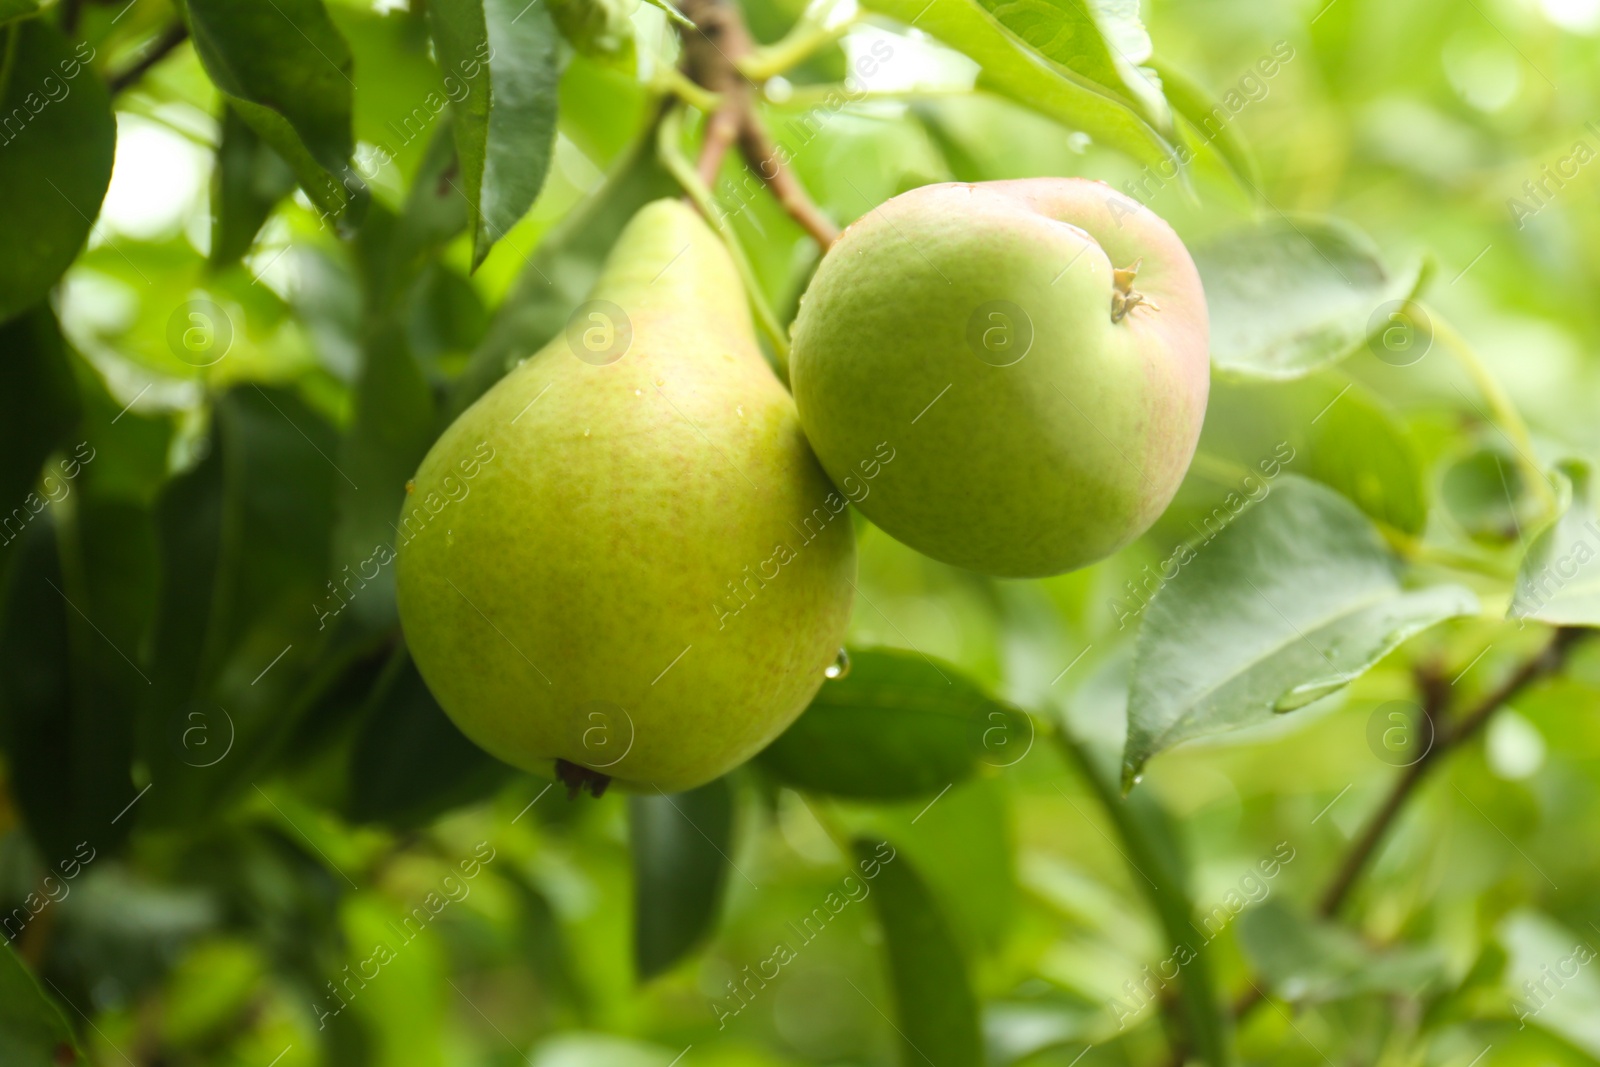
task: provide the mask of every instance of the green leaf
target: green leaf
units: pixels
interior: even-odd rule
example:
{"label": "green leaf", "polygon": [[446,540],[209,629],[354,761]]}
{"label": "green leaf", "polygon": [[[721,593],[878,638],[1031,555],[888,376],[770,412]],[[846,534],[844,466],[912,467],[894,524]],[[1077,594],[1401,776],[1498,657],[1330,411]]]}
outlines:
{"label": "green leaf", "polygon": [[1309,419],[1306,440],[1307,463],[1299,472],[1340,492],[1372,518],[1410,535],[1421,535],[1428,519],[1426,474],[1408,430],[1389,407],[1368,390],[1351,382],[1335,391],[1333,383],[1326,383],[1312,401],[1326,397],[1326,403]]}
{"label": "green leaf", "polygon": [[436,435],[435,397],[408,345],[401,325],[391,321],[372,331],[365,340],[365,362],[355,395],[355,420],[341,452],[341,467],[352,481],[339,481],[339,518],[334,533],[332,568],[336,583],[355,569],[365,581],[359,596],[350,599],[350,618],[373,630],[391,628],[398,623],[393,567],[382,560],[395,554],[397,537],[393,524],[405,499],[407,483]]}
{"label": "green leaf", "polygon": [[869,809],[838,811],[849,836],[892,840],[904,856],[910,858],[940,905],[960,946],[974,955],[1000,950],[1017,915],[1016,846],[1010,797],[999,776],[985,775],[927,797],[890,805],[875,800]]}
{"label": "green leaf", "polygon": [[458,168],[452,124],[447,115],[428,146],[389,239],[388,247],[380,250],[388,259],[388,269],[381,272],[383,284],[375,286],[374,303],[386,311],[422,266],[469,226],[469,204],[451,180]]}
{"label": "green leaf", "polygon": [[453,128],[460,166],[460,190],[470,204],[473,236],[473,267],[480,265],[492,247],[528,211],[545,180],[553,149],[557,112],[557,88],[560,72],[559,36],[546,5],[507,0],[437,0],[427,8],[439,65],[448,86],[459,85]]}
{"label": "green leaf", "polygon": [[224,105],[221,131],[212,181],[213,213],[209,260],[214,267],[226,266],[238,261],[251,247],[258,232],[279,202],[295,187],[295,172],[255,131],[234,108]]}
{"label": "green leaf", "polygon": [[1443,974],[1445,962],[1436,949],[1403,947],[1381,952],[1369,948],[1358,936],[1339,926],[1310,919],[1277,900],[1266,900],[1239,913],[1236,930],[1243,952],[1274,993],[1287,1000],[1315,1003],[1367,994],[1395,994],[1413,996]]}
{"label": "green leaf", "polygon": [[1600,553],[1600,515],[1596,506],[1593,468],[1586,462],[1571,460],[1560,465],[1560,469],[1571,485],[1571,503],[1554,524],[1540,533],[1532,543],[1520,567],[1507,617],[1543,621],[1551,624],[1593,627],[1600,626],[1600,566],[1592,563]]}
{"label": "green leaf", "polygon": [[851,651],[852,668],[845,677],[825,682],[803,715],[759,756],[761,764],[784,784],[806,791],[856,799],[903,799],[931,794],[971,777],[981,757],[998,766],[1020,757],[1032,737],[1025,715],[991,698],[950,664],[934,663],[917,654],[887,649]]}
{"label": "green leaf", "polygon": [[1151,41],[1138,17],[1138,6],[1091,0],[976,0],[995,20],[1047,59],[1120,98],[1157,129],[1170,128],[1170,116],[1158,81],[1140,70],[1138,65],[1150,59]]}
{"label": "green leaf", "polygon": [[374,689],[352,750],[346,814],[353,820],[406,828],[425,825],[447,811],[490,796],[514,774],[511,768],[490,756],[464,736],[434,700],[405,648],[397,649]]}
{"label": "green leaf", "polygon": [[1194,909],[1189,887],[1189,866],[1182,845],[1182,837],[1171,815],[1148,789],[1123,796],[1115,786],[1116,758],[1114,751],[1076,737],[1066,721],[1054,737],[1065,758],[1080,772],[1116,830],[1132,884],[1144,895],[1159,921],[1173,959],[1183,959],[1178,995],[1199,1059],[1213,1067],[1230,1067],[1235,1061],[1228,1008],[1223,1001],[1201,933],[1194,923]]}
{"label": "green leaf", "polygon": [[1524,531],[1537,528],[1547,507],[1525,482],[1522,466],[1511,452],[1502,447],[1486,447],[1477,449],[1458,459],[1446,469],[1440,483],[1440,498],[1448,515],[1469,538],[1498,545],[1520,540]]}
{"label": "green leaf", "polygon": [[1218,369],[1249,377],[1277,379],[1297,378],[1345,358],[1391,324],[1385,310],[1418,294],[1426,276],[1420,266],[1401,275],[1390,274],[1370,239],[1350,225],[1332,220],[1279,216],[1256,226],[1230,232],[1194,249],[1194,258],[1202,277],[1210,313],[1212,360]]}
{"label": "green leaf", "polygon": [[[71,359],[83,410],[72,452],[74,458],[93,455],[92,461],[81,465],[81,489],[98,499],[129,501],[149,509],[167,475],[167,462],[174,431],[172,420],[166,413],[146,416],[110,394],[99,372],[83,358]],[[73,468],[70,462],[60,471],[68,474]]]}
{"label": "green leaf", "polygon": [[23,534],[0,618],[0,699],[4,706],[4,741],[11,773],[10,788],[24,814],[28,830],[48,866],[68,858],[82,842],[97,852],[112,852],[130,831],[135,817],[122,817],[137,793],[131,781],[132,723],[148,680],[137,662],[142,597],[148,590],[150,535],[142,513],[123,504],[94,509],[79,501],[77,547],[48,513],[37,517]]}
{"label": "green leaf", "polygon": [[109,184],[116,139],[109,94],[98,74],[88,64],[95,50],[84,42],[73,46],[47,19],[31,19],[0,30],[0,50],[10,75],[0,88],[0,114],[8,117],[0,133],[0,233],[4,234],[5,252],[0,257],[0,321],[8,320],[43,298],[83,247]]}
{"label": "green leaf", "polygon": [[66,441],[80,414],[80,403],[64,341],[49,304],[41,304],[0,326],[0,443],[0,510],[0,564],[6,557],[8,549],[39,508],[29,493],[34,490],[46,458]]}
{"label": "green leaf", "polygon": [[429,147],[432,135],[448,123],[451,99],[434,58],[424,4],[382,5],[338,3],[329,5],[329,14],[350,47],[360,89],[354,96],[352,120],[357,147],[355,162],[361,173],[403,186],[411,181]]}
{"label": "green leaf", "polygon": [[583,301],[618,235],[641,206],[652,200],[678,193],[678,186],[656,159],[654,123],[621,157],[602,186],[545,236],[496,314],[485,337],[455,386],[447,415],[457,415],[508,371],[517,360],[534,354],[563,329],[569,315]]}
{"label": "green leaf", "polygon": [[685,15],[669,0],[645,0],[649,3],[666,13],[671,20],[685,27],[694,28],[694,23]]}
{"label": "green leaf", "polygon": [[333,429],[292,392],[248,386],[223,395],[215,404],[209,450],[198,466],[169,482],[156,507],[161,580],[152,640],[150,701],[142,713],[140,752],[154,783],[145,817],[180,825],[209,818],[221,802],[246,788],[305,711],[303,683],[314,673],[318,650],[327,646],[339,614],[367,590],[364,564],[382,566],[381,559],[361,561],[336,584],[327,578],[336,486],[347,479],[334,463],[337,447]]}
{"label": "green leaf", "polygon": [[184,0],[195,51],[205,70],[231,107],[293,170],[309,198],[325,213],[339,219],[366,190],[349,163],[354,145],[352,130],[353,66],[349,48],[320,0]]}
{"label": "green leaf", "polygon": [[1256,163],[1235,123],[1225,120],[1218,124],[1216,117],[1219,112],[1226,116],[1228,111],[1208,90],[1185,74],[1164,63],[1154,62],[1153,67],[1159,76],[1166,99],[1175,112],[1188,123],[1196,137],[1187,138],[1189,145],[1202,144],[1211,146],[1238,181],[1254,195],[1259,196],[1260,175]]}
{"label": "green leaf", "polygon": [[[859,869],[873,882],[870,898],[883,935],[890,983],[894,998],[893,1025],[899,1038],[899,1062],[905,1067],[921,1064],[936,1067],[982,1067],[983,1054],[977,1001],[970,984],[965,960],[946,920],[929,889],[909,860],[887,842],[857,837],[851,847]],[[877,869],[876,879],[867,872]]]}
{"label": "green leaf", "polygon": [[1524,903],[1496,923],[1495,938],[1505,950],[1507,959],[1501,981],[1502,995],[1509,997],[1509,1010],[1522,1022],[1557,1035],[1594,1059],[1600,1059],[1600,980],[1590,965],[1596,958],[1590,932],[1576,930]]}
{"label": "green leaf", "polygon": [[46,994],[14,950],[8,945],[0,949],[0,1062],[25,1067],[56,1065],[60,1067],[85,1062],[66,1017],[54,1000]]}
{"label": "green leaf", "polygon": [[713,930],[727,876],[732,848],[733,793],[726,779],[719,779],[686,793],[631,796],[628,801],[630,849],[634,879],[634,962],[639,981],[645,981],[667,970]]}
{"label": "green leaf", "polygon": [[1400,585],[1397,562],[1367,519],[1341,495],[1316,484],[1288,475],[1262,500],[1195,554],[1152,600],[1136,642],[1123,782],[1129,785],[1150,757],[1180,742],[1264,722],[1336,692],[1370,668],[1410,636],[1441,621],[1474,612],[1477,599],[1465,588],[1451,585],[1406,592]]}
{"label": "green leaf", "polygon": [[39,0],[0,0],[0,25],[35,14],[40,8]]}
{"label": "green leaf", "polygon": [[588,1009],[589,993],[583,984],[571,942],[550,897],[520,869],[511,867],[500,871],[518,904],[518,918],[515,928],[515,943],[519,956],[529,964],[548,996],[582,1016]]}
{"label": "green leaf", "polygon": [[1181,173],[1182,166],[1172,145],[1128,104],[1040,57],[973,0],[909,0],[872,0],[864,6],[928,33],[973,59],[981,68],[978,86],[1000,93],[1145,164]]}
{"label": "green leaf", "polygon": [[[1427,480],[1410,432],[1393,411],[1368,389],[1330,372],[1290,382],[1240,381],[1219,377],[1213,384],[1200,445],[1200,456],[1194,467],[1208,491],[1201,506],[1207,510],[1190,520],[1190,530],[1207,539],[1232,520],[1229,512],[1260,495],[1272,472],[1284,469],[1326,484],[1342,493],[1375,520],[1412,535],[1420,534],[1427,521]],[[1231,493],[1218,501],[1212,485]],[[1215,462],[1220,459],[1236,469]]]}

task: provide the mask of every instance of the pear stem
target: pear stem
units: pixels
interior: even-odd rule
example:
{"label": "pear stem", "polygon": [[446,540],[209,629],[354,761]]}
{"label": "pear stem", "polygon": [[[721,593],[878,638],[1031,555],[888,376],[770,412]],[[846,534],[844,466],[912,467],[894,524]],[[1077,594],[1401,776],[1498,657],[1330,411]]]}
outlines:
{"label": "pear stem", "polygon": [[679,149],[682,114],[682,107],[672,107],[658,126],[658,154],[663,164],[678,182],[691,202],[716,230],[730,253],[745,289],[754,317],[772,345],[779,375],[786,380],[789,346],[787,334],[767,301],[752,267],[732,228],[727,213],[718,210],[710,189]]}
{"label": "pear stem", "polygon": [[754,171],[782,207],[825,253],[840,231],[816,205],[796,177],[785,166],[785,153],[773,140],[756,110],[754,83],[776,73],[775,62],[793,62],[843,32],[843,28],[823,30],[820,36],[798,28],[787,48],[781,42],[776,53],[757,48],[736,5],[724,0],[688,0],[681,6],[695,28],[678,27],[684,46],[684,72],[690,80],[718,97],[720,104],[710,112],[695,172],[703,186],[714,188],[727,152],[737,143],[746,164]]}
{"label": "pear stem", "polygon": [[783,163],[783,151],[773,142],[765,127],[752,112],[746,115],[741,132],[741,148],[747,159],[784,209],[816,242],[824,252],[835,242],[840,231],[811,200],[796,176]]}

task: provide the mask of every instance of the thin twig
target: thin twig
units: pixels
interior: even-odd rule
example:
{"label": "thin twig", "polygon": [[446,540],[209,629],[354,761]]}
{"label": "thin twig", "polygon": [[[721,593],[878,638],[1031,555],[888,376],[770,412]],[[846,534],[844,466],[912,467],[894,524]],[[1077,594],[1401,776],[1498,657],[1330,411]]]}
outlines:
{"label": "thin twig", "polygon": [[127,69],[109,77],[107,85],[112,95],[116,96],[137,82],[146,73],[187,39],[189,35],[188,27],[183,22],[172,22],[156,39],[146,52]]}
{"label": "thin twig", "polygon": [[689,0],[682,5],[685,14],[694,24],[694,29],[681,28],[684,69],[690,80],[719,97],[720,104],[709,116],[696,169],[701,181],[708,186],[715,186],[725,154],[736,143],[745,113],[750,110],[750,83],[737,71],[736,59],[751,52],[755,46],[737,8],[723,0]]}
{"label": "thin twig", "polygon": [[729,100],[713,112],[708,120],[696,168],[700,180],[709,187],[716,185],[724,157],[737,139],[742,122],[740,105],[735,101]]}
{"label": "thin twig", "polygon": [[1408,799],[1431,768],[1442,756],[1477,733],[1499,708],[1531,684],[1557,672],[1565,660],[1567,652],[1582,631],[1575,628],[1558,629],[1550,642],[1537,654],[1522,664],[1515,672],[1452,725],[1440,721],[1444,697],[1424,689],[1424,711],[1435,723],[1435,741],[1398,779],[1385,800],[1371,817],[1322,896],[1317,911],[1322,917],[1331,917],[1337,913]]}
{"label": "thin twig", "polygon": [[726,0],[689,0],[681,6],[694,24],[694,30],[682,29],[685,73],[695,84],[717,95],[719,103],[708,119],[696,168],[701,183],[714,188],[727,152],[737,143],[746,163],[768,187],[784,210],[826,251],[838,234],[837,227],[818,209],[794,175],[784,165],[782,156],[757,112],[753,82],[744,72],[758,51],[737,7]]}
{"label": "thin twig", "polygon": [[[1530,685],[1561,670],[1571,646],[1584,632],[1577,628],[1559,628],[1549,643],[1451,726],[1442,719],[1449,688],[1442,674],[1430,668],[1417,672],[1423,703],[1422,716],[1435,730],[1434,742],[1397,780],[1382,805],[1370,817],[1362,833],[1347,854],[1318,904],[1317,915],[1326,919],[1335,917],[1405,804],[1435,761],[1479,732],[1498,709]],[[1234,1001],[1231,1014],[1240,1020],[1265,1000],[1265,994],[1254,984]]]}
{"label": "thin twig", "polygon": [[725,213],[717,209],[709,188],[700,178],[695,169],[677,148],[683,108],[675,105],[669,108],[663,117],[657,131],[658,153],[662,163],[683,189],[688,200],[717,231],[735,264],[756,320],[772,346],[780,376],[786,379],[789,343],[783,327],[767,302],[752,268]]}
{"label": "thin twig", "polygon": [[782,154],[752,109],[746,114],[740,135],[742,150],[746,158],[786,211],[817,243],[825,253],[839,236],[839,228],[820,211],[793,173],[784,165]]}

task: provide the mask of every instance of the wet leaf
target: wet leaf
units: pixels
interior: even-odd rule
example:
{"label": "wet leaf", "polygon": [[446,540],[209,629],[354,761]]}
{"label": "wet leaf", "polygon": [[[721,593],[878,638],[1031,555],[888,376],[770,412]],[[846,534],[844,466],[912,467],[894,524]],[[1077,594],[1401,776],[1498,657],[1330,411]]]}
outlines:
{"label": "wet leaf", "polygon": [[724,778],[693,790],[676,794],[654,793],[628,798],[630,852],[634,876],[634,961],[638,979],[643,982],[670,968],[711,931],[719,909],[732,851],[733,792]]}
{"label": "wet leaf", "polygon": [[1407,592],[1399,583],[1398,564],[1368,520],[1353,505],[1328,488],[1286,475],[1268,497],[1203,546],[1151,602],[1136,642],[1123,773],[1126,787],[1150,757],[1184,740],[1240,729],[1314,702],[1353,681],[1410,636],[1443,620],[1475,612],[1478,602],[1469,590],[1452,584]]}

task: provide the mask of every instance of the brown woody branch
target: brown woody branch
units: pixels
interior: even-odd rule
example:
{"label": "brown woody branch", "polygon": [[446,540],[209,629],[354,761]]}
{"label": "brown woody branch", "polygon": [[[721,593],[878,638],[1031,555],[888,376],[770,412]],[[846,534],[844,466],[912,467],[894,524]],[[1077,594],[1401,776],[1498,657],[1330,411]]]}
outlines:
{"label": "brown woody branch", "polygon": [[1447,700],[1447,688],[1440,678],[1430,673],[1422,675],[1423,712],[1435,729],[1434,743],[1398,778],[1388,797],[1371,817],[1322,896],[1317,914],[1328,919],[1337,913],[1411,794],[1441,757],[1478,733],[1499,708],[1532,684],[1560,671],[1569,651],[1583,631],[1576,628],[1560,628],[1545,647],[1452,724],[1441,715]]}
{"label": "brown woody branch", "polygon": [[[1433,729],[1434,743],[1397,778],[1387,797],[1370,818],[1323,893],[1316,913],[1327,920],[1336,916],[1405,805],[1430,770],[1446,754],[1477,734],[1500,708],[1532,684],[1560,672],[1572,647],[1585,631],[1572,627],[1559,628],[1547,645],[1452,723],[1445,718],[1449,686],[1435,669],[1419,670],[1418,682],[1423,701],[1422,718]],[[1242,1017],[1265,998],[1254,985],[1233,1006],[1235,1017]]]}
{"label": "brown woody branch", "polygon": [[773,194],[785,211],[826,251],[838,235],[838,228],[823,214],[794,175],[783,164],[780,153],[757,112],[755,88],[738,68],[738,61],[754,52],[755,45],[734,0],[688,0],[681,7],[696,29],[681,29],[684,46],[683,68],[686,75],[702,87],[719,95],[719,107],[709,116],[696,170],[707,187],[714,187],[725,155],[736,143],[746,163]]}
{"label": "brown woody branch", "polygon": [[826,251],[838,237],[839,229],[814,204],[796,176],[784,164],[780,150],[752,109],[747,115],[741,133],[741,147],[746,159],[769,188],[785,211]]}

